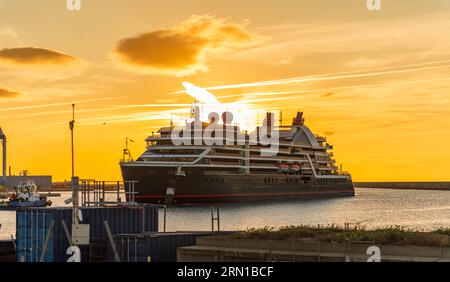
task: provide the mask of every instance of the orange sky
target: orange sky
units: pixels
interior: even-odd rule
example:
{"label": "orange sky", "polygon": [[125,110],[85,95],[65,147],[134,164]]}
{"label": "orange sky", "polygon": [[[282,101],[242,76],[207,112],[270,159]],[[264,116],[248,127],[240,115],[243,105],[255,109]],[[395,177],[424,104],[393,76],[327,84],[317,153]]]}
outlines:
{"label": "orange sky", "polygon": [[67,10],[65,0],[0,0],[0,125],[8,136],[8,163],[16,175],[25,168],[33,174],[52,174],[56,180],[70,179],[70,139],[68,122],[71,118],[71,103],[77,103],[76,148],[76,172],[80,177],[107,180],[120,180],[119,162],[126,137],[134,139],[131,150],[135,158],[144,150],[144,137],[168,123],[171,115],[189,111],[182,104],[193,102],[189,95],[172,93],[183,89],[181,83],[186,80],[202,87],[210,87],[221,102],[247,101],[253,109],[282,110],[287,123],[298,109],[304,111],[307,125],[316,133],[326,135],[335,148],[336,161],[351,172],[355,181],[428,181],[449,180],[450,136],[450,0],[382,0],[382,11],[369,12],[364,0],[331,1],[267,0],[223,1],[193,0],[188,1],[82,0],[82,11],[72,12]]}

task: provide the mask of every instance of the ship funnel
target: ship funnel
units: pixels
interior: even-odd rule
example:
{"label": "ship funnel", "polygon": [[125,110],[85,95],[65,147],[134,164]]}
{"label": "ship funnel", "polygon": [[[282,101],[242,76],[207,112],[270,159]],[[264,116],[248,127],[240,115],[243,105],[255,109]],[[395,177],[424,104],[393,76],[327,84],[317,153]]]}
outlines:
{"label": "ship funnel", "polygon": [[303,112],[297,112],[297,114],[295,118],[294,117],[292,125],[295,126],[303,126],[305,121],[303,117]]}
{"label": "ship funnel", "polygon": [[2,184],[6,186],[6,148],[7,139],[1,127],[0,128],[0,140],[2,144],[3,153],[2,156],[3,165],[2,167],[3,171],[2,178]]}

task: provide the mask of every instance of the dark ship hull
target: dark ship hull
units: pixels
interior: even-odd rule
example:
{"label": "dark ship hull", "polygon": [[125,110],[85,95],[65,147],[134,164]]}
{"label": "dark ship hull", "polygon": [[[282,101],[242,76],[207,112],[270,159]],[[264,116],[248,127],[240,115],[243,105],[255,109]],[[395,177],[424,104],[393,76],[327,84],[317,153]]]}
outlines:
{"label": "dark ship hull", "polygon": [[124,164],[121,168],[124,181],[136,181],[133,191],[130,191],[129,185],[125,185],[126,192],[134,192],[134,200],[139,203],[160,204],[173,204],[178,205],[191,204],[227,203],[282,200],[283,199],[311,199],[350,196],[354,196],[354,189],[352,181],[347,179],[317,179],[310,175],[254,174],[247,175],[241,174],[205,173],[203,168],[183,168],[185,175],[176,177],[176,167],[161,167],[133,166]]}

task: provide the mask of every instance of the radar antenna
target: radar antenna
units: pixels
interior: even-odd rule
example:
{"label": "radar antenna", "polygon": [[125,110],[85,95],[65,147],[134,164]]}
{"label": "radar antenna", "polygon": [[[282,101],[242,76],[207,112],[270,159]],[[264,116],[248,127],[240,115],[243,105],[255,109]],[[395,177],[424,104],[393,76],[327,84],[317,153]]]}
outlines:
{"label": "radar antenna", "polygon": [[131,138],[126,137],[125,148],[123,151],[123,162],[128,162],[133,161],[133,158],[130,151],[128,147],[128,143],[130,142],[134,143],[134,140],[130,139]]}

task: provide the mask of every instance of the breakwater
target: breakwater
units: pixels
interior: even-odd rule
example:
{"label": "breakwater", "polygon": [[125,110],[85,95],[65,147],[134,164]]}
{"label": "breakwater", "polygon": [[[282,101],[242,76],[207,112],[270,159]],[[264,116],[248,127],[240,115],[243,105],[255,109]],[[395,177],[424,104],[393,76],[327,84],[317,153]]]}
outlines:
{"label": "breakwater", "polygon": [[370,188],[391,189],[396,189],[419,190],[450,190],[450,182],[355,182],[354,185],[359,188]]}

